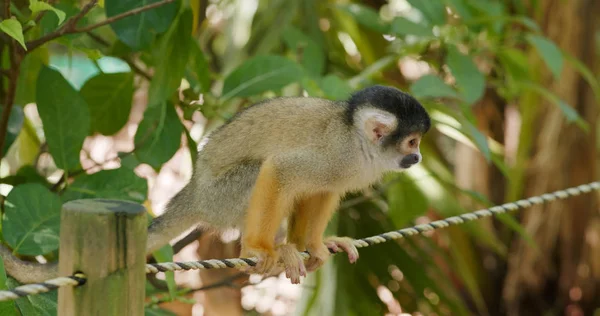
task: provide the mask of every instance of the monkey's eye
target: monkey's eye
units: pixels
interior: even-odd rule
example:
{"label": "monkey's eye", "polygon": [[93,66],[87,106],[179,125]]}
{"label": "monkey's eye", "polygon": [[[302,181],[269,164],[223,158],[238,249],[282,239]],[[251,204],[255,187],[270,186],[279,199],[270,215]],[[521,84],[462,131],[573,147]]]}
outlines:
{"label": "monkey's eye", "polygon": [[417,140],[418,139],[414,138],[410,140],[409,141],[409,146],[411,147],[415,147],[417,144]]}

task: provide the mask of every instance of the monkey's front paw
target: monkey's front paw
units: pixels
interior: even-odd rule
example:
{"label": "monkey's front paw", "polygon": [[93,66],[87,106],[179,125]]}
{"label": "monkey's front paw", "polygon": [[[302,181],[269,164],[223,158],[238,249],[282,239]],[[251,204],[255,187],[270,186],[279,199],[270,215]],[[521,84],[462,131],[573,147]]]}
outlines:
{"label": "monkey's front paw", "polygon": [[307,272],[304,263],[303,259],[298,252],[297,248],[292,244],[284,244],[278,248],[280,255],[281,260],[285,268],[286,277],[290,279],[292,284],[299,284],[301,275],[305,277]]}
{"label": "monkey's front paw", "polygon": [[338,252],[343,251],[348,254],[348,259],[350,263],[354,263],[358,260],[359,256],[358,250],[354,244],[354,239],[347,237],[329,237],[324,240],[325,245],[334,252]]}
{"label": "monkey's front paw", "polygon": [[309,272],[315,271],[323,265],[330,256],[330,251],[323,243],[319,243],[315,245],[307,245],[307,251],[309,252],[310,256],[306,264],[306,267]]}
{"label": "monkey's front paw", "polygon": [[277,265],[279,258],[279,253],[273,250],[257,249],[247,249],[241,253],[241,258],[246,258],[257,257],[257,262],[254,267],[249,267],[242,270],[248,273],[265,274],[272,272]]}

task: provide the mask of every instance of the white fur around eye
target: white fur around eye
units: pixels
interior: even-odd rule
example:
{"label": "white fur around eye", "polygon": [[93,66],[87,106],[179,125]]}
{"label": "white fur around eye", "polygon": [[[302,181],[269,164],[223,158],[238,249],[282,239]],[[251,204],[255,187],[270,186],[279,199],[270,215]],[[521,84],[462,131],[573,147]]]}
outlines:
{"label": "white fur around eye", "polygon": [[381,137],[387,136],[396,129],[398,122],[395,116],[391,113],[381,110],[373,108],[365,108],[359,110],[355,115],[356,126],[365,133],[368,139],[374,142],[379,141]]}

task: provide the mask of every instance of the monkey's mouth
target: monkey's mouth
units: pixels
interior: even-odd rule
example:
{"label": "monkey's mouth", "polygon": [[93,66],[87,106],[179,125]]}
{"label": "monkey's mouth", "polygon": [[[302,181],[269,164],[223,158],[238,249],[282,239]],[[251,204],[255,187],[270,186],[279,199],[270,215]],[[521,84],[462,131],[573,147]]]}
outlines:
{"label": "monkey's mouth", "polygon": [[408,169],[414,165],[415,164],[406,163],[402,163],[402,162],[398,165],[403,169]]}

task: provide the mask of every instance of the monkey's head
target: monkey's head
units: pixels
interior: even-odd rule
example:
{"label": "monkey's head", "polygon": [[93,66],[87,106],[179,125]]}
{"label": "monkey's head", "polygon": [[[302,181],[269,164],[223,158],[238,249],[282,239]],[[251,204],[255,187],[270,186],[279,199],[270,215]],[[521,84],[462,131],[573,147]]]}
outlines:
{"label": "monkey's head", "polygon": [[395,88],[376,85],[358,91],[352,95],[348,101],[347,121],[354,126],[366,137],[373,149],[379,153],[379,160],[389,169],[407,169],[420,162],[422,158],[419,148],[422,136],[430,129],[430,117],[422,105],[410,95]]}

